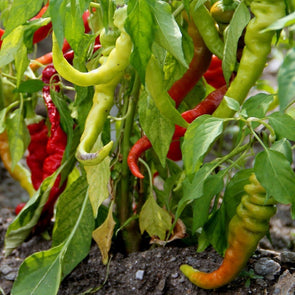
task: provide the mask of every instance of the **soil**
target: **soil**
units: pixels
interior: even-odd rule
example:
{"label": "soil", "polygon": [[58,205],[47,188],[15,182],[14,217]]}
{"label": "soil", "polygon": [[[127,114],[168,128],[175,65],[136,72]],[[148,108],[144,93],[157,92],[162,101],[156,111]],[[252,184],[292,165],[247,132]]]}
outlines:
{"label": "soil", "polygon": [[[277,214],[272,218],[270,225],[270,235],[272,243],[266,238],[262,240],[241,275],[230,284],[217,290],[203,290],[190,283],[179,270],[179,266],[184,263],[188,263],[194,267],[204,271],[212,271],[220,265],[222,258],[211,248],[201,253],[196,253],[196,247],[186,247],[178,242],[172,243],[165,247],[153,246],[147,251],[129,254],[127,257],[120,253],[114,253],[108,266],[104,266],[101,261],[101,256],[96,244],[92,245],[90,253],[63,281],[59,290],[59,295],[98,294],[118,295],[133,294],[167,294],[171,295],[178,294],[281,294],[295,294],[295,221],[291,219],[289,206],[279,205]],[[2,250],[0,254],[0,294],[2,287],[3,294],[9,294],[21,263],[25,258],[33,253],[50,248],[50,241],[46,241],[40,236],[35,236],[25,242],[8,257],[4,258]],[[0,210],[0,249],[3,250],[4,238],[7,227],[14,217],[13,208],[19,201],[23,201],[26,196],[22,190],[6,173],[2,167],[1,171]]]}

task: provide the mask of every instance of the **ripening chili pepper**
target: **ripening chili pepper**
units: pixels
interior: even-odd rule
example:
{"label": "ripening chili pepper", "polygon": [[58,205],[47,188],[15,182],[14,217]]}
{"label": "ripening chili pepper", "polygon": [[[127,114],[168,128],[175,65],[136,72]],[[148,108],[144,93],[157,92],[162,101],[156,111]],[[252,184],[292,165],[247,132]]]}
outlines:
{"label": "ripening chili pepper", "polygon": [[213,56],[209,67],[204,76],[205,79],[208,84],[215,88],[218,88],[226,84],[226,82],[223,75],[222,64],[222,60],[220,60],[217,56]]}
{"label": "ripening chili pepper", "polygon": [[[168,93],[175,102],[176,103],[175,107],[177,108],[185,97],[193,88],[207,70],[210,64],[212,54],[206,46],[200,34],[192,20],[188,20],[188,35],[192,38],[194,46],[194,52],[193,57],[189,65],[189,68],[181,78],[173,83],[172,87],[168,91]],[[185,14],[185,20],[187,18]]]}
{"label": "ripening chili pepper", "polygon": [[[186,120],[186,122],[190,123],[198,117],[205,114],[212,114],[216,109],[222,100],[227,89],[226,84],[218,89],[212,92],[201,102],[194,108],[190,110],[183,112],[181,116]],[[131,172],[133,175],[139,178],[145,178],[140,172],[137,162],[141,154],[147,150],[152,147],[152,146],[147,136],[143,136],[136,142],[130,150],[127,158],[127,162]],[[180,137],[183,137],[186,131],[186,128],[176,125],[174,133],[172,138],[174,153],[176,150],[178,154],[180,150]]]}
{"label": "ripening chili pepper", "polygon": [[254,173],[249,178],[250,183],[244,186],[245,195],[242,197],[241,202],[237,208],[236,213],[231,220],[229,224],[228,237],[228,247],[226,250],[223,262],[219,268],[211,273],[205,273],[194,269],[188,265],[182,265],[180,268],[183,273],[188,277],[191,282],[200,287],[206,289],[214,289],[225,285],[234,279],[240,272],[245,265],[252,254],[255,250],[260,240],[264,237],[268,230],[270,218],[275,214],[276,210],[275,206],[276,202],[272,197],[268,198],[267,199],[265,190],[257,180]]}
{"label": "ripening chili pepper", "polygon": [[[285,15],[285,0],[253,0],[247,2],[250,3],[250,10],[254,16],[247,25],[244,40],[245,44],[240,62],[236,76],[232,82],[226,94],[226,96],[230,97],[236,100],[241,104],[242,104],[251,88],[256,82],[262,73],[265,66],[268,55],[270,52],[272,39],[274,35],[274,31],[264,30],[270,25]],[[231,117],[235,112],[227,106],[227,103],[223,100],[213,115],[220,118]]]}
{"label": "ripening chili pepper", "polygon": [[20,184],[28,193],[31,197],[35,192],[35,191],[31,182],[30,175],[29,171],[19,163],[18,162],[15,166],[13,170],[12,167],[12,163],[10,151],[9,146],[9,141],[8,136],[6,132],[4,132],[0,134],[0,156],[4,166],[11,176],[13,178],[19,182]]}
{"label": "ripening chili pepper", "polygon": [[0,28],[0,48],[1,50],[2,42],[3,42],[2,37],[4,34],[5,32],[6,31]]}

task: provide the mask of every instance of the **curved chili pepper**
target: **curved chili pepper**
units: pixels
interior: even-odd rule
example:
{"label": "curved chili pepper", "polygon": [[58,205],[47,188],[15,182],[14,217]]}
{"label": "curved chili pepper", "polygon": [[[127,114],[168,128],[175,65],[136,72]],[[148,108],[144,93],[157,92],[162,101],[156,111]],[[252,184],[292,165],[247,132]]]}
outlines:
{"label": "curved chili pepper", "polygon": [[205,79],[208,84],[215,88],[218,88],[226,84],[226,82],[223,75],[222,64],[222,60],[217,57],[218,56],[213,56],[209,67],[204,76]]}
{"label": "curved chili pepper", "polygon": [[175,102],[176,103],[175,107],[177,108],[185,97],[193,88],[207,70],[210,64],[212,54],[206,46],[197,28],[192,20],[188,20],[188,35],[192,38],[194,46],[194,52],[193,57],[189,65],[189,69],[185,73],[180,79],[176,81],[168,91],[168,93]]}
{"label": "curved chili pepper", "polygon": [[[198,117],[205,114],[212,114],[216,109],[222,100],[227,89],[226,84],[218,89],[212,92],[201,102],[197,105],[194,109],[183,112],[181,116],[186,120],[186,122],[190,123]],[[140,172],[137,163],[138,159],[142,153],[152,147],[152,146],[147,136],[143,136],[134,144],[129,153],[127,158],[127,162],[131,172],[133,175],[139,178],[145,178]],[[180,152],[180,137],[183,137],[187,129],[177,125],[176,124],[174,133],[172,139],[174,146],[175,151],[177,147]]]}
{"label": "curved chili pepper", "polygon": [[30,172],[19,163],[16,164],[13,170],[12,171],[12,166],[11,156],[9,148],[9,143],[8,136],[6,132],[4,132],[0,134],[0,156],[4,166],[11,176],[13,178],[19,182],[20,184],[28,193],[31,197],[35,192],[35,191],[32,184],[30,178]]}
{"label": "curved chili pepper", "polygon": [[[256,82],[262,73],[265,66],[268,55],[270,52],[272,39],[274,35],[274,31],[263,31],[271,24],[285,15],[285,4],[284,0],[274,0],[276,1],[268,0],[250,0],[250,9],[254,16],[250,21],[247,26],[244,40],[245,44],[237,73],[235,78],[232,82],[226,94],[226,96],[230,97],[236,100],[241,104],[245,99],[250,89]],[[214,116],[223,118],[230,117],[234,114],[234,111],[228,107],[226,101],[223,100],[220,105],[214,113]]]}
{"label": "curved chili pepper", "polygon": [[[126,68],[129,64],[129,59],[131,52],[132,48],[132,44],[131,40],[129,36],[126,32],[124,28],[124,22],[115,16],[114,24],[120,29],[121,35],[117,38],[115,47],[111,51],[108,57],[102,59],[102,63],[100,67],[91,71],[87,72],[82,72],[76,69],[66,61],[60,49],[56,38],[53,32],[52,36],[53,44],[52,48],[53,58],[53,63],[56,69],[61,76],[65,79],[74,84],[81,86],[91,86],[99,84],[103,84],[112,83],[117,75],[122,76]],[[116,10],[116,13],[127,13],[126,7]]]}
{"label": "curved chili pepper", "polygon": [[246,264],[248,260],[256,248],[259,241],[264,237],[268,230],[270,218],[275,214],[276,210],[275,206],[276,202],[273,198],[267,198],[265,190],[256,179],[255,174],[252,174],[249,179],[250,183],[251,184],[245,185],[244,189],[246,194],[242,197],[241,202],[237,208],[236,213],[229,223],[228,243],[228,247],[225,253],[224,259],[220,267],[211,273],[205,273],[194,269],[188,265],[182,265],[180,268],[183,273],[188,277],[191,282],[200,287],[206,289],[215,289],[227,284],[235,278]]}

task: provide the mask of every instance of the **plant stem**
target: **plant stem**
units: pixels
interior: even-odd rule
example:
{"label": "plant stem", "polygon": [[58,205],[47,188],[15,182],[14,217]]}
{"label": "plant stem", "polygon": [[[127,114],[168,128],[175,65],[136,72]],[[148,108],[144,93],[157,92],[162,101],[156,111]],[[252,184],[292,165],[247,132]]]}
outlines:
{"label": "plant stem", "polygon": [[[131,176],[127,162],[127,157],[129,152],[130,146],[130,138],[133,125],[135,112],[136,110],[140,87],[140,81],[138,76],[136,73],[133,86],[129,99],[129,103],[127,112],[128,116],[126,117],[123,136],[121,149],[122,157],[121,175],[120,188],[120,193],[117,199],[118,215],[119,220],[121,225],[123,225],[127,219],[131,217],[132,211],[132,200],[130,194],[130,182]],[[139,250],[140,236],[138,229],[138,225],[136,220],[133,220],[127,225],[123,231],[123,237],[125,244],[125,250],[129,253],[134,251]]]}

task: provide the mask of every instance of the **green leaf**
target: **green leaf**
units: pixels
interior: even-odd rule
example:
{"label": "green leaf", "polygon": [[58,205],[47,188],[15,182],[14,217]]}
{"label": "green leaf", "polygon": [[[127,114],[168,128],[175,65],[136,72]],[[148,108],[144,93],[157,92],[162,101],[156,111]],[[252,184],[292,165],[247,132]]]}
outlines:
{"label": "green leaf", "polygon": [[88,184],[85,177],[80,177],[70,185],[59,197],[56,208],[55,221],[52,238],[52,248],[65,242],[65,251],[62,263],[62,279],[68,274],[88,255],[90,248],[92,239],[91,235],[94,228],[94,219],[91,206],[87,195]]}
{"label": "green leaf", "polygon": [[271,147],[271,150],[274,150],[279,152],[283,154],[289,162],[291,165],[293,161],[293,156],[291,143],[285,138],[282,139],[274,142]]}
{"label": "green leaf", "polygon": [[108,264],[109,256],[108,254],[111,247],[111,244],[114,230],[116,223],[114,220],[113,215],[113,202],[112,202],[109,208],[108,214],[105,220],[98,228],[93,231],[92,236],[93,238],[96,242],[100,250],[102,257],[102,261],[104,265]]}
{"label": "green leaf", "polygon": [[184,142],[182,148],[183,154],[183,158],[185,169],[188,174],[194,173],[200,166],[205,155],[217,138],[223,131],[223,120],[219,118],[215,118],[209,115],[204,115],[199,117],[190,124],[185,134],[184,138]]}
{"label": "green leaf", "polygon": [[242,106],[241,112],[244,116],[249,117],[263,118],[267,112],[270,105],[273,101],[274,98],[273,95],[264,93],[259,93],[247,99]]}
{"label": "green leaf", "polygon": [[29,80],[21,82],[19,86],[16,90],[16,92],[27,93],[32,93],[36,92],[41,91],[44,85],[43,81],[36,79],[32,79],[34,80]]}
{"label": "green leaf", "polygon": [[61,257],[60,253],[62,249],[63,245],[60,245],[56,247],[46,251],[38,252],[32,255],[25,259],[21,265],[19,270],[18,275],[14,283],[11,294],[14,295],[28,295],[26,294],[37,295],[42,294],[53,295],[57,294],[61,280]]}
{"label": "green leaf", "polygon": [[240,105],[238,101],[230,97],[226,96],[224,96],[224,100],[226,101],[228,107],[233,110],[237,112],[238,111],[240,110]]}
{"label": "green leaf", "polygon": [[18,26],[20,27],[15,28],[3,41],[0,52],[0,68],[12,62],[15,58],[17,56],[18,52],[23,46],[24,27],[22,26]]}
{"label": "green leaf", "polygon": [[29,60],[27,56],[27,48],[23,43],[18,50],[17,54],[15,56],[15,65],[17,73],[16,78],[17,76],[17,84],[16,82],[17,87],[18,87],[23,77],[23,75],[29,64],[30,63]]}
{"label": "green leaf", "polygon": [[43,208],[49,196],[52,187],[57,177],[57,173],[55,173],[44,180],[36,193],[29,200],[26,204],[23,210],[20,212],[9,226],[6,233],[5,238],[5,255],[7,256],[25,240],[30,234],[32,229],[37,223],[41,214]]}
{"label": "green leaf", "polygon": [[165,88],[164,78],[164,74],[161,66],[158,60],[153,55],[148,64],[146,71],[146,87],[154,102],[161,114],[175,124],[187,128],[188,124],[181,115],[175,107],[175,103],[172,100]]}
{"label": "green leaf", "polygon": [[160,207],[157,203],[152,195],[150,195],[143,206],[140,213],[139,218],[139,223],[141,234],[145,231],[151,236],[158,236],[161,240],[165,240],[166,234],[170,230],[172,222],[172,218],[167,211]]}
{"label": "green leaf", "polygon": [[6,123],[7,130],[9,139],[9,146],[12,162],[11,167],[12,165],[12,170],[13,170],[16,164],[20,161],[23,156],[26,149],[29,143],[30,136],[25,124],[21,108],[17,109],[7,118]]}
{"label": "green leaf", "polygon": [[151,142],[152,145],[161,162],[162,166],[165,166],[166,158],[174,131],[174,123],[162,116],[160,112],[155,105],[153,100],[148,96],[146,92],[143,92],[140,98],[139,105],[139,117],[140,123],[147,136]]}
{"label": "green leaf", "polygon": [[6,127],[5,123],[6,119],[6,115],[7,115],[8,108],[4,108],[0,110],[0,134],[3,133]]}
{"label": "green leaf", "polygon": [[278,74],[278,95],[280,107],[280,108],[283,112],[289,104],[294,98],[295,94],[295,48],[291,48],[286,55],[282,64],[280,67]]}
{"label": "green leaf", "polygon": [[290,140],[295,141],[295,120],[290,116],[286,114],[280,112],[276,112],[271,114],[268,118],[269,119],[269,123],[274,129],[276,133],[280,138],[284,138],[284,137]]}
{"label": "green leaf", "polygon": [[175,221],[179,218],[182,212],[186,206],[194,200],[195,200],[202,197],[204,193],[204,184],[206,180],[211,174],[214,171],[215,167],[212,163],[208,163],[203,166],[194,174],[192,179],[187,174],[186,176],[182,183],[183,189],[183,196],[177,206],[177,210],[175,214]]}
{"label": "green leaf", "polygon": [[163,1],[157,0],[156,1],[152,0],[147,1],[151,8],[156,23],[155,38],[156,42],[159,44],[174,56],[184,67],[188,68],[188,65],[185,59],[182,47],[182,34],[174,17],[171,12],[171,9],[169,4]]}
{"label": "green leaf", "polygon": [[[87,180],[89,185],[88,194],[89,192],[89,197],[93,212],[93,215],[96,219],[98,210],[103,201],[109,197],[108,185],[110,177],[110,158],[106,157],[99,165],[91,166],[84,166],[87,176]],[[97,140],[92,149],[92,151],[96,151],[102,148],[101,136],[99,136]]]}
{"label": "green leaf", "polygon": [[8,21],[6,25],[5,31],[5,35],[7,35],[14,29],[20,25],[24,24],[25,22],[33,17],[40,11],[42,6],[43,6],[44,1],[42,0],[25,0],[27,1],[19,0],[15,0],[12,2],[12,6],[10,10]]}
{"label": "green leaf", "polygon": [[193,206],[194,210],[193,211],[193,217],[192,232],[196,232],[197,229],[203,226],[208,219],[210,211],[210,208],[211,202],[214,196],[221,192],[223,188],[223,179],[221,175],[211,175],[205,180],[204,185],[204,192],[203,196],[195,200]]}
{"label": "green leaf", "polygon": [[60,50],[62,48],[64,39],[65,23],[66,7],[69,1],[70,0],[50,0],[49,10],[52,23],[53,30],[57,39]]}
{"label": "green leaf", "polygon": [[248,23],[250,19],[250,14],[249,10],[244,1],[240,2],[235,11],[226,32],[225,36],[224,59],[223,57],[222,67],[225,80],[229,82],[232,73],[235,69],[236,63],[236,55],[237,51],[238,41],[244,29]]}
{"label": "green leaf", "polygon": [[152,13],[147,1],[143,0],[130,0],[128,3],[128,7],[127,11],[128,15],[125,23],[125,27],[127,32],[130,36],[134,46],[131,56],[130,61],[131,63],[138,72],[143,84],[145,80],[145,70],[151,56],[151,49],[154,38],[154,23]]}
{"label": "green leaf", "polygon": [[295,174],[289,162],[283,154],[277,151],[271,150],[266,150],[257,154],[255,160],[254,169],[257,179],[266,190],[267,194],[272,197],[277,201],[284,204],[295,203]]}

